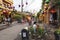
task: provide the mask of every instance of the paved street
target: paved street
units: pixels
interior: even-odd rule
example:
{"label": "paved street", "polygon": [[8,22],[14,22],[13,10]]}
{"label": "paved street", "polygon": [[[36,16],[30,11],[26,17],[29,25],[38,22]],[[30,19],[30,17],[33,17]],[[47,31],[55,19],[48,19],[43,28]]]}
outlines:
{"label": "paved street", "polygon": [[0,31],[9,27],[13,26],[17,24],[17,21],[13,21],[15,22],[11,22],[13,23],[9,25],[11,26],[7,26],[5,22],[5,24],[1,23],[0,26]]}
{"label": "paved street", "polygon": [[14,40],[17,36],[17,35],[21,30],[22,29],[27,26],[29,25],[25,24],[15,24],[17,25],[13,25],[13,27],[10,27],[1,31],[0,32],[0,40]]}

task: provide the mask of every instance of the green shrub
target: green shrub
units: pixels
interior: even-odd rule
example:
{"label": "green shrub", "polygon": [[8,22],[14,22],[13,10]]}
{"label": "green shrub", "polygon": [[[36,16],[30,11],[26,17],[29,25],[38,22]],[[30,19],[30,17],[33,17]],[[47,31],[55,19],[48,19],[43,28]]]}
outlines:
{"label": "green shrub", "polygon": [[60,29],[58,29],[54,32],[59,35],[60,35]]}
{"label": "green shrub", "polygon": [[4,16],[0,16],[0,19],[4,18],[2,17]]}
{"label": "green shrub", "polygon": [[20,15],[14,15],[14,19],[21,19],[23,17]]}
{"label": "green shrub", "polygon": [[33,27],[29,27],[31,28],[29,29],[31,33],[34,33],[34,31]]}
{"label": "green shrub", "polygon": [[42,28],[38,28],[37,32],[38,32],[39,35],[42,35],[44,31]]}

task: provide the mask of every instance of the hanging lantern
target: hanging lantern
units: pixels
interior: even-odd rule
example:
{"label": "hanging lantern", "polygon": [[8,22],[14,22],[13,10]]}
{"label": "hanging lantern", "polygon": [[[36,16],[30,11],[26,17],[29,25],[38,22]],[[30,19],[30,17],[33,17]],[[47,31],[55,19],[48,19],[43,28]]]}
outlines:
{"label": "hanging lantern", "polygon": [[55,13],[57,11],[55,9],[51,9],[50,11],[51,13]]}
{"label": "hanging lantern", "polygon": [[26,5],[28,5],[28,2],[26,2]]}
{"label": "hanging lantern", "polygon": [[49,5],[45,3],[44,6],[45,8],[49,7]]}
{"label": "hanging lantern", "polygon": [[15,7],[12,8],[15,9]]}
{"label": "hanging lantern", "polygon": [[19,6],[20,8],[20,5]]}
{"label": "hanging lantern", "polygon": [[49,5],[45,3],[45,7],[47,5]]}
{"label": "hanging lantern", "polygon": [[48,7],[44,6],[44,10],[45,9]]}
{"label": "hanging lantern", "polygon": [[3,10],[3,14],[6,15],[8,15],[8,11],[7,10]]}
{"label": "hanging lantern", "polygon": [[6,13],[5,9],[3,12]]}
{"label": "hanging lantern", "polygon": [[24,5],[21,6],[24,7]]}

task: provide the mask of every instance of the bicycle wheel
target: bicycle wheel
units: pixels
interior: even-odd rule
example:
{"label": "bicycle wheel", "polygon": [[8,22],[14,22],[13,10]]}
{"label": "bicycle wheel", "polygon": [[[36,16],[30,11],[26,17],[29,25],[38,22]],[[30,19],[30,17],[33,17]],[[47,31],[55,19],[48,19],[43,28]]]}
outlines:
{"label": "bicycle wheel", "polygon": [[48,32],[46,33],[45,34],[45,39],[48,40],[54,40],[54,33],[52,32]]}

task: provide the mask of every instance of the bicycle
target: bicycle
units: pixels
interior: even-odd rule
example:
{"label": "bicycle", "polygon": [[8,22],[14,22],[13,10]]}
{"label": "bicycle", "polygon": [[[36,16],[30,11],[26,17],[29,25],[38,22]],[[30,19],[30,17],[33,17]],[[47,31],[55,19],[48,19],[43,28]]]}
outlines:
{"label": "bicycle", "polygon": [[42,35],[39,36],[41,37],[37,37],[40,35],[34,34],[37,35],[36,37],[35,35],[35,40],[55,40],[54,35],[54,34],[51,30],[50,28],[49,30],[45,30]]}
{"label": "bicycle", "polygon": [[54,35],[54,34],[51,30],[51,29],[47,30],[43,33],[43,34],[40,39],[49,40],[55,40]]}

